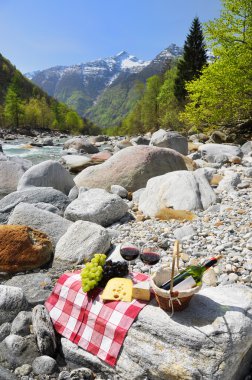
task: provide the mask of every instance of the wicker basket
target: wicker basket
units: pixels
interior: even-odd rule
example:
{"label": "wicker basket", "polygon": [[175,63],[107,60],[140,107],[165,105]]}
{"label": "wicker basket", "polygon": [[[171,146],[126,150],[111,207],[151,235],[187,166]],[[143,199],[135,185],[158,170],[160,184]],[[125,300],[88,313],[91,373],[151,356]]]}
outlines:
{"label": "wicker basket", "polygon": [[[164,310],[172,312],[177,311],[181,311],[187,307],[194,294],[200,290],[201,286],[198,286],[181,291],[173,291],[173,280],[174,276],[178,273],[179,261],[179,243],[180,242],[176,241],[174,247],[172,266],[172,269],[166,266],[162,266],[152,277],[150,281],[153,290],[155,294],[155,297],[160,307]],[[171,285],[169,291],[164,290],[159,287],[168,280],[172,279],[171,280]],[[177,261],[177,268],[175,268],[175,261]]]}

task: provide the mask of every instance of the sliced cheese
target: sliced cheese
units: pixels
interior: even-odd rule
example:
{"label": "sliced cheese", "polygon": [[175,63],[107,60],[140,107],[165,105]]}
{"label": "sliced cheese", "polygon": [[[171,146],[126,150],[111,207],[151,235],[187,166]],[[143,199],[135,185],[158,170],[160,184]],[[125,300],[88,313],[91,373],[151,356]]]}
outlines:
{"label": "sliced cheese", "polygon": [[103,300],[109,300],[131,302],[132,298],[132,292],[133,284],[131,279],[121,278],[113,278],[108,281],[108,282],[101,296]]}
{"label": "sliced cheese", "polygon": [[134,285],[133,288],[132,297],[138,299],[142,300],[146,300],[149,301],[150,299],[150,285],[149,281],[145,281]]}

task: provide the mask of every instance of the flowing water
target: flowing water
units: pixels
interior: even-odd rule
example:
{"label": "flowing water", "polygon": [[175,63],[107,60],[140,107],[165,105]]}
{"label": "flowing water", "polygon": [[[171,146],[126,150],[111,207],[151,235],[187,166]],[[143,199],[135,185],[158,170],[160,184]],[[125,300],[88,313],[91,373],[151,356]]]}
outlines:
{"label": "flowing water", "polygon": [[12,156],[16,156],[30,160],[33,164],[37,164],[48,159],[57,160],[62,156],[62,152],[63,144],[59,146],[55,146],[35,147],[29,145],[28,141],[23,140],[22,142],[17,140],[15,140],[6,143],[2,143],[2,147],[3,151],[6,155],[10,157]]}

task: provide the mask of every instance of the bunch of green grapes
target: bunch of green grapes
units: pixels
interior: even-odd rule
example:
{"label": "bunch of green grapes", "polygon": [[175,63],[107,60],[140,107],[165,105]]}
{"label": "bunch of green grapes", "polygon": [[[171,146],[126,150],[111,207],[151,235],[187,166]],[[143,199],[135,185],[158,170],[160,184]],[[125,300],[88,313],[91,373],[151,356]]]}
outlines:
{"label": "bunch of green grapes", "polygon": [[95,254],[91,261],[91,262],[86,263],[85,267],[83,268],[81,272],[82,285],[82,289],[85,293],[93,289],[99,282],[102,278],[103,272],[103,267],[105,263],[106,258],[106,254]]}

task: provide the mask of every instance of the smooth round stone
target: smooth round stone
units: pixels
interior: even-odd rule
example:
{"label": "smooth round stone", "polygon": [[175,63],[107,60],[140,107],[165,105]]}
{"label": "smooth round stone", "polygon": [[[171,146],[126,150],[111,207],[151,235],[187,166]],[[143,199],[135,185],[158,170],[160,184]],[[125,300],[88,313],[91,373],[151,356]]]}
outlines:
{"label": "smooth round stone", "polygon": [[44,374],[48,375],[54,373],[56,370],[57,372],[57,364],[55,360],[48,356],[45,355],[38,357],[34,360],[32,364],[33,372],[37,375]]}

